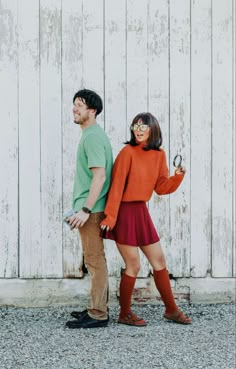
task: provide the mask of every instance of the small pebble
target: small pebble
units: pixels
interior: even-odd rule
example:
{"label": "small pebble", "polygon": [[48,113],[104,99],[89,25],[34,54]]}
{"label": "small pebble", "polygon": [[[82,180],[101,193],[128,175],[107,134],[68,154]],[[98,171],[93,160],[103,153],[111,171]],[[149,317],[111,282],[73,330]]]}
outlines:
{"label": "small pebble", "polygon": [[[70,306],[39,308],[0,308],[0,369],[131,369],[235,369],[236,365],[235,359],[236,355],[235,308],[234,304],[181,305],[181,309],[192,318],[193,324],[186,326],[163,320],[164,307],[160,305],[134,305],[132,308],[135,313],[147,320],[148,325],[144,327],[133,327],[117,324],[118,306],[110,306],[110,321],[108,327],[91,329],[75,329],[71,330],[65,327],[66,320],[71,320],[70,313],[75,307]],[[80,306],[75,309],[83,310],[86,306]]]}

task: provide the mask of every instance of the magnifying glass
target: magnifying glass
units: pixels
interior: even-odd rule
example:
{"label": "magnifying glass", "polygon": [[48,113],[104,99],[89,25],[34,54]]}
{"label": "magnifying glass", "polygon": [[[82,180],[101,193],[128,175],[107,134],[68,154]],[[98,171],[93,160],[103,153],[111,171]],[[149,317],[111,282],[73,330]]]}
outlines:
{"label": "magnifying glass", "polygon": [[175,168],[180,168],[182,165],[182,155],[178,154],[174,157],[173,164]]}

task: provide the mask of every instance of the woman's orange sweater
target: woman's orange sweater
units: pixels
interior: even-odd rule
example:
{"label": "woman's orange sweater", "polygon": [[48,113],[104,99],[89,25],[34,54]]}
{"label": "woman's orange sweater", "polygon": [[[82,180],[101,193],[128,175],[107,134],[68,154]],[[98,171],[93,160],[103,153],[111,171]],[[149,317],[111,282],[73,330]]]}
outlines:
{"label": "woman's orange sweater", "polygon": [[101,225],[105,225],[112,229],[116,222],[119,209],[121,202],[142,201],[147,202],[151,197],[154,190],[159,195],[170,194],[176,190],[183,180],[184,174],[176,174],[173,176],[169,176],[165,152],[161,149],[160,151],[154,150],[144,151],[142,145],[134,146],[127,144],[119,153],[115,161],[112,172],[111,184],[105,209],[104,211],[105,217],[101,224]]}

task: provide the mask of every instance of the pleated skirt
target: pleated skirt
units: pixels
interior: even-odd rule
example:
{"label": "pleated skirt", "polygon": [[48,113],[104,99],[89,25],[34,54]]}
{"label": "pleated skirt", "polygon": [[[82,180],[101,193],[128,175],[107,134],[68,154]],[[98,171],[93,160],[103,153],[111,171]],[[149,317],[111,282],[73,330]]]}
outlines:
{"label": "pleated skirt", "polygon": [[146,203],[142,201],[136,201],[134,202],[121,202],[117,220],[115,227],[109,231],[103,231],[100,235],[104,238],[113,240],[120,244],[128,245],[133,246],[144,246],[158,242],[160,240],[151,218],[147,207]]}

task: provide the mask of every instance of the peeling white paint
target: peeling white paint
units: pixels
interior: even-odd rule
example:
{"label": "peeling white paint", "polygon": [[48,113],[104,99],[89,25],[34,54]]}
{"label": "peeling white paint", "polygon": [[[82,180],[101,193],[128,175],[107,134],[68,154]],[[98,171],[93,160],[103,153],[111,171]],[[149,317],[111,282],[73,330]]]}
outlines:
{"label": "peeling white paint", "polygon": [[[235,220],[233,221],[233,197],[235,189],[235,158],[232,154],[235,150],[233,114],[233,51],[232,28],[235,22],[232,6],[235,10],[235,0],[220,1],[156,0],[143,1],[129,0],[98,0],[94,7],[94,0],[21,0],[0,0],[0,95],[1,116],[0,129],[0,278],[48,278],[79,277],[82,257],[81,245],[77,233],[64,229],[61,220],[62,213],[71,207],[71,201],[76,149],[81,133],[73,123],[71,111],[73,94],[82,87],[94,89],[103,97],[104,111],[99,118],[99,122],[105,129],[110,138],[115,157],[129,134],[129,128],[132,118],[140,111],[151,111],[158,119],[162,129],[165,149],[170,166],[170,174],[174,171],[172,161],[176,153],[181,153],[187,170],[186,176],[179,190],[174,194],[160,198],[153,196],[148,205],[166,254],[169,272],[178,277],[207,278],[210,287],[209,277],[231,278],[236,269],[234,265]],[[119,277],[123,263],[113,241],[106,241],[106,252],[110,276]],[[142,268],[139,277],[148,277],[151,268],[142,255]]]}

